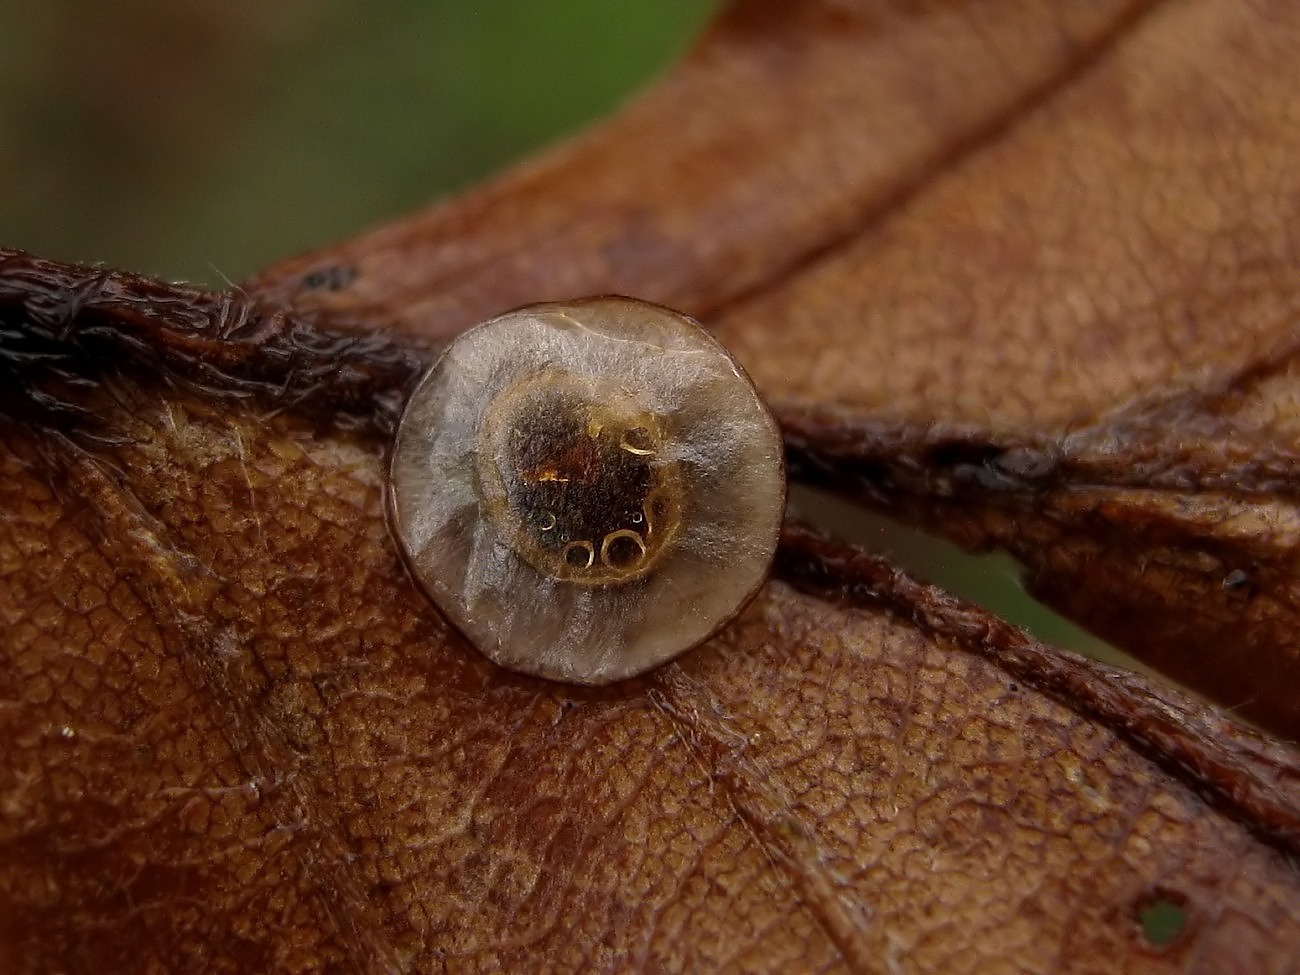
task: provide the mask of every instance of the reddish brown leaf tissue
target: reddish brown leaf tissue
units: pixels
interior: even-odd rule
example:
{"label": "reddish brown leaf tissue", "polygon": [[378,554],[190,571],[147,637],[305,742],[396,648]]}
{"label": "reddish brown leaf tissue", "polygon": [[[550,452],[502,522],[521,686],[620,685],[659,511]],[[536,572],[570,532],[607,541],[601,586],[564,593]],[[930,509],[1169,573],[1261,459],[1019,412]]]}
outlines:
{"label": "reddish brown leaf tissue", "polygon": [[[1294,336],[1299,300],[1299,13],[1287,2],[737,2],[674,73],[614,121],[454,202],[265,272],[241,290],[213,294],[0,250],[0,806],[0,972],[565,970],[1289,972],[1300,954],[1300,759],[1292,746],[1251,732],[1208,705],[1057,651],[860,551],[789,524],[772,580],[736,622],[703,648],[643,678],[589,691],[503,673],[465,645],[409,580],[383,520],[384,454],[406,390],[448,334],[518,303],[617,290],[700,313],[735,351],[782,417],[795,478],[830,486],[966,541],[1014,550],[1043,594],[1088,624],[1292,739],[1300,725],[1300,647],[1296,641]],[[1177,919],[1162,935],[1149,920],[1159,910]]]}

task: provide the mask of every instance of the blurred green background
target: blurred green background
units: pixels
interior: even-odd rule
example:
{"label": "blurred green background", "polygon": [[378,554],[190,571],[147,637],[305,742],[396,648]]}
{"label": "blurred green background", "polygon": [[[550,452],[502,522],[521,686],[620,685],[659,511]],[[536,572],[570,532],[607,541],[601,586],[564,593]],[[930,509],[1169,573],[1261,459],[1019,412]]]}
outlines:
{"label": "blurred green background", "polygon": [[613,110],[675,61],[719,6],[710,0],[439,0],[369,3],[352,0],[49,0],[0,6],[0,243],[67,260],[90,261],[214,285],[238,279],[275,259],[343,237],[442,197]]}

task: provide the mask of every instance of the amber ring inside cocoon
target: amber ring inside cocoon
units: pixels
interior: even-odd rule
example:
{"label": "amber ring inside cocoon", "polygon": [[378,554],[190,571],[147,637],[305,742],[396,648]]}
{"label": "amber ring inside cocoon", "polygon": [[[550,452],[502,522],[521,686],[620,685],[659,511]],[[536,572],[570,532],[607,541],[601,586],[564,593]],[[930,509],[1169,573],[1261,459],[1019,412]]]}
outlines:
{"label": "amber ring inside cocoon", "polygon": [[388,503],[392,528],[414,576],[446,616],[491,660],[511,670],[567,682],[600,685],[643,673],[699,644],[734,616],[764,581],[775,549],[786,499],[781,435],[750,381],[722,346],[694,321],[667,308],[626,298],[603,297],[525,307],[477,326],[456,339],[412,393],[399,426],[391,461]]}

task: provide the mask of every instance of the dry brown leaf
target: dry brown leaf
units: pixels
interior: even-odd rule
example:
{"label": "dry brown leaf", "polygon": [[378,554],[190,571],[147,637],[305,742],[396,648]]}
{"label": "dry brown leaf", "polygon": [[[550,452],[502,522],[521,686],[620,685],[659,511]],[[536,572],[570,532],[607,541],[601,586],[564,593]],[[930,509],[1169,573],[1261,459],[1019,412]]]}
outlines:
{"label": "dry brown leaf", "polygon": [[[264,273],[242,294],[210,295],[0,252],[0,404],[5,411],[0,541],[0,732],[12,743],[0,768],[0,971],[576,969],[951,971],[1289,971],[1300,949],[1300,765],[1295,754],[1176,694],[1057,652],[870,557],[791,525],[774,582],[722,637],[647,678],[592,692],[504,674],[464,645],[408,580],[382,519],[383,457],[402,391],[442,338],[511,303],[621,290],[708,315],[783,413],[799,474],[857,490],[970,540],[1012,545],[1087,618],[1107,599],[1159,649],[1180,638],[1172,622],[1213,618],[1243,672],[1268,662],[1275,685],[1298,688],[1283,612],[1224,610],[1187,562],[1152,553],[1218,553],[1230,540],[1274,559],[1230,595],[1285,606],[1289,407],[1285,336],[1300,292],[1286,230],[1296,214],[1294,12],[1285,3],[786,3],[740,0],[672,77],[616,121],[458,202]],[[1148,943],[1141,918],[1153,905],[1181,905],[1187,922],[1168,946]]]}
{"label": "dry brown leaf", "polygon": [[[1285,481],[1295,454],[1287,354],[1300,310],[1296,245],[1296,13],[1285,1],[1196,3],[876,3],[738,4],[672,78],[610,125],[460,201],[273,269],[251,285],[269,298],[374,324],[398,323],[434,340],[514,303],[593,292],[636,293],[707,317],[775,404],[813,465],[835,467],[828,483],[856,490],[849,468],[866,469],[869,496],[974,546],[1004,545],[1029,564],[1039,593],[1117,643],[1288,738],[1300,738],[1300,659]],[[1124,485],[1060,475],[1057,454],[1093,450],[1124,471]],[[920,506],[874,474],[883,463],[909,468],[923,452],[922,473],[938,473]],[[1122,421],[1181,393],[1200,405],[1159,414],[1160,447]]]}
{"label": "dry brown leaf", "polygon": [[[1151,663],[1293,740],[1300,737],[1300,624],[1296,601],[1296,324],[1300,319],[1300,260],[1294,230],[1300,205],[1295,163],[1300,147],[1295,108],[1300,79],[1293,63],[1300,23],[1290,5],[1199,2],[1160,6],[1128,33],[1077,82],[893,215],[870,235],[764,300],[730,310],[722,331],[773,397],[786,401],[788,426],[819,468],[834,454],[845,462],[829,479],[843,485],[852,466],[878,497],[893,498],[887,467],[909,482],[898,507],[971,545],[1003,545],[1028,563],[1040,594]],[[817,328],[825,338],[821,353],[795,359],[789,344]],[[831,416],[817,408],[817,396],[847,407]]]}

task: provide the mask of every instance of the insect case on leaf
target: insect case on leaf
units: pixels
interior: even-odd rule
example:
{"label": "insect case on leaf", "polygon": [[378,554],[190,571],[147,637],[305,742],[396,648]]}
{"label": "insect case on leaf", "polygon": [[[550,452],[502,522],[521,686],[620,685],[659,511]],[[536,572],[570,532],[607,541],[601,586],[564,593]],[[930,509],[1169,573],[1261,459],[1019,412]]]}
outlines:
{"label": "insect case on leaf", "polygon": [[780,433],[749,380],[723,347],[691,319],[660,306],[625,298],[603,297],[525,307],[479,325],[456,340],[414,390],[400,424],[392,454],[389,506],[393,529],[414,575],[444,613],[488,658],[509,669],[566,682],[599,685],[642,673],[699,644],[738,612],[762,583],[774,552],[786,497]]}

